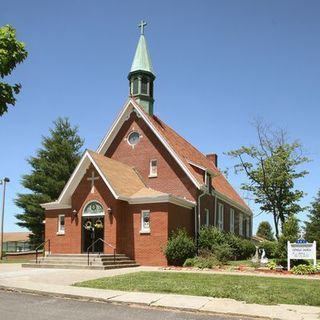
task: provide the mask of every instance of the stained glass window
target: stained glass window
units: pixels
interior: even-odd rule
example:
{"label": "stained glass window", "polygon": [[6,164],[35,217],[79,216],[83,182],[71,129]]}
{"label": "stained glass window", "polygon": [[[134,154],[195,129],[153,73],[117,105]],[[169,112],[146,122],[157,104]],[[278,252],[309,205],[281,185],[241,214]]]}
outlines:
{"label": "stained glass window", "polygon": [[100,215],[104,213],[104,209],[103,209],[102,205],[95,201],[94,202],[90,202],[85,208],[84,211],[84,215]]}

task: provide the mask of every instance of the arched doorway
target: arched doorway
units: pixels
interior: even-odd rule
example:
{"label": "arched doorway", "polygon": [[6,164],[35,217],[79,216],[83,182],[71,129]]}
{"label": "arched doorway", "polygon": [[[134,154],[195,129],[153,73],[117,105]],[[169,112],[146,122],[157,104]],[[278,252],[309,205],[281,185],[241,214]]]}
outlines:
{"label": "arched doorway", "polygon": [[104,239],[104,211],[103,207],[99,202],[95,201],[90,201],[85,207],[82,214],[82,251],[86,253],[90,246],[90,252],[103,252],[104,244],[102,241],[99,241],[93,245],[92,245],[98,238]]}

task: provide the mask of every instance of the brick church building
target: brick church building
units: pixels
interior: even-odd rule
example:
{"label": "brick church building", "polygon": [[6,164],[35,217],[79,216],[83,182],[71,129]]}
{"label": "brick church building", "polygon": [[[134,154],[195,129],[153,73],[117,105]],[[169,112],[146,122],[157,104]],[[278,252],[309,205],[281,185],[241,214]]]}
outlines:
{"label": "brick church building", "polygon": [[[154,83],[155,77],[144,34],[145,23],[140,23],[141,33],[130,72],[128,76],[130,86],[129,98],[96,151],[86,151],[60,195],[56,201],[42,205],[45,209],[45,238],[50,240],[50,253],[85,253],[89,247],[95,252],[111,253],[114,247],[117,253],[123,253],[141,265],[167,265],[163,250],[172,231],[178,228],[185,228],[191,236],[196,238],[201,226],[213,225],[220,229],[250,238],[252,230],[252,213],[250,209],[218,169],[218,158],[216,154],[204,155],[154,114]],[[104,242],[98,241],[91,247],[92,243],[100,237]]]}

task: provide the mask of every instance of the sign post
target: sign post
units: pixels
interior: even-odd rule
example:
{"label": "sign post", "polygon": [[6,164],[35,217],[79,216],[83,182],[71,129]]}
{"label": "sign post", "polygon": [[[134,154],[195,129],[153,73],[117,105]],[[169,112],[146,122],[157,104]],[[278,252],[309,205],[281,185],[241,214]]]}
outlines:
{"label": "sign post", "polygon": [[298,243],[290,243],[288,240],[287,247],[288,267],[288,271],[290,271],[290,260],[294,259],[313,260],[313,263],[315,267],[316,265],[316,240],[312,243],[308,243],[299,241],[296,242]]}

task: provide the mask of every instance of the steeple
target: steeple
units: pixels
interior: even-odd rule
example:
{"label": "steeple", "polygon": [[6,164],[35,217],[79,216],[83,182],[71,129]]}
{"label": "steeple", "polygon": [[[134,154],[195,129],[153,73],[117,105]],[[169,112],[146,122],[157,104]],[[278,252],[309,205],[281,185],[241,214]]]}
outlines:
{"label": "steeple", "polygon": [[155,79],[155,75],[153,70],[151,61],[147,46],[146,40],[144,34],[144,27],[148,24],[142,20],[139,25],[140,31],[140,36],[131,68],[130,72],[128,76],[129,81],[130,85],[130,96],[135,97],[137,101],[145,110],[145,111],[151,115],[153,115],[153,105],[154,101],[153,96],[153,82]]}

